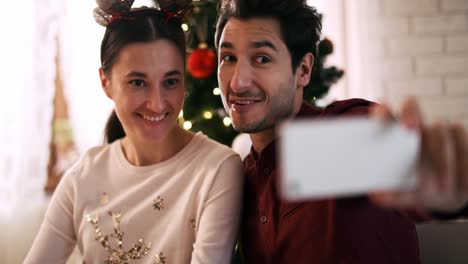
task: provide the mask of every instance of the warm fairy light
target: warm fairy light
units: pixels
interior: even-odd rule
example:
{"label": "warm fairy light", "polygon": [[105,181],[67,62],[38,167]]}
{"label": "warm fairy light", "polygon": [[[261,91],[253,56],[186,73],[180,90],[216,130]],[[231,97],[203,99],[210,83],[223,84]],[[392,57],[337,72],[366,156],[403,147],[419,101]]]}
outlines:
{"label": "warm fairy light", "polygon": [[221,94],[221,90],[217,87],[215,89],[214,87],[213,94],[216,95],[220,95]]}
{"label": "warm fairy light", "polygon": [[229,127],[232,123],[232,121],[230,117],[225,117],[223,120],[224,125],[227,127]]}
{"label": "warm fairy light", "polygon": [[207,111],[203,113],[203,117],[206,119],[212,119],[213,115],[210,111]]}
{"label": "warm fairy light", "polygon": [[183,110],[181,110],[179,114],[178,118],[183,118],[184,114]]}
{"label": "warm fairy light", "polygon": [[189,28],[189,26],[188,25],[184,23],[184,24],[181,25],[182,28],[184,32],[187,32]]}
{"label": "warm fairy light", "polygon": [[183,124],[184,129],[189,130],[192,128],[192,123],[189,121],[185,121]]}

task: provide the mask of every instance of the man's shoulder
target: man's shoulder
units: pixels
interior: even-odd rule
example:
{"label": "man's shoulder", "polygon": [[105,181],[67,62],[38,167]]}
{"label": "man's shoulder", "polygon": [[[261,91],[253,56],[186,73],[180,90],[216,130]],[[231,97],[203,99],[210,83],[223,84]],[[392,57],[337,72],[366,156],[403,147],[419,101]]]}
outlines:
{"label": "man's shoulder", "polygon": [[377,103],[375,103],[364,99],[356,98],[351,99],[336,101],[321,109],[314,108],[314,107],[305,103],[304,104],[303,110],[308,113],[306,115],[314,115],[319,117],[336,116],[354,116],[365,115],[369,114],[369,109]]}
{"label": "man's shoulder", "polygon": [[343,100],[334,102],[329,105],[322,111],[322,115],[327,116],[353,115],[365,115],[369,114],[369,111],[372,106],[376,104],[376,103],[366,100],[358,98],[352,98],[354,99]]}

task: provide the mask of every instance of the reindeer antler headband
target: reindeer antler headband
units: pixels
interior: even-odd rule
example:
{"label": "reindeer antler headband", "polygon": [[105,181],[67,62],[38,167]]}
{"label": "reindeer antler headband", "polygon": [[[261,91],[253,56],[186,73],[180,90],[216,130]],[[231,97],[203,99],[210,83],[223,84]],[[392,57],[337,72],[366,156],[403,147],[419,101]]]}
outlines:
{"label": "reindeer antler headband", "polygon": [[[99,25],[106,27],[113,22],[120,19],[132,19],[128,15],[135,0],[96,0],[98,7],[94,8],[93,14],[96,21]],[[159,8],[166,16],[166,21],[174,17],[183,17],[190,8],[191,0],[154,0],[155,3]]]}

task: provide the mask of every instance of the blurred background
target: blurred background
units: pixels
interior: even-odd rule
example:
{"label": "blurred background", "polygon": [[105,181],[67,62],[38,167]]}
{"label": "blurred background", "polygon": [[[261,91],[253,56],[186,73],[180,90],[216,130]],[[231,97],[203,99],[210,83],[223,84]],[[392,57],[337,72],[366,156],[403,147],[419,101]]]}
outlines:
{"label": "blurred background", "polygon": [[[0,151],[0,263],[22,263],[40,224],[48,201],[63,172],[89,147],[102,143],[104,125],[113,105],[105,96],[101,89],[98,75],[100,42],[105,29],[93,21],[92,10],[97,6],[93,0],[23,0],[4,5],[5,11],[0,18],[0,77],[2,81],[0,101],[0,138],[5,139]],[[397,108],[405,96],[412,95],[418,98],[429,120],[441,119],[462,122],[468,129],[468,0],[308,0],[323,16],[324,30],[318,69],[313,78],[313,89],[307,94],[305,99],[321,107],[335,100],[359,97],[386,103]],[[187,62],[187,87],[189,94],[180,121],[186,129],[201,130],[211,137],[226,145],[235,144],[239,152],[248,148],[248,139],[235,133],[222,107],[216,80],[216,62],[213,44],[214,25],[217,0],[194,1],[195,8],[194,17],[184,25],[189,45],[189,56]],[[423,263],[468,263],[468,224],[461,222],[429,223],[418,226]],[[134,6],[153,5],[151,1],[136,0]],[[69,263],[79,263],[79,257],[74,257]]]}

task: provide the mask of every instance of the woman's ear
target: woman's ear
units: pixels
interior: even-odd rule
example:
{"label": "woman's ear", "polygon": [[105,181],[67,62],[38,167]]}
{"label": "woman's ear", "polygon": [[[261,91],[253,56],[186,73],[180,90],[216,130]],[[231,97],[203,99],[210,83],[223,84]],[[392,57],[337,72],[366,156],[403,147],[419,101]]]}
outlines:
{"label": "woman's ear", "polygon": [[314,62],[314,56],[312,53],[308,53],[304,55],[299,64],[296,72],[297,82],[298,87],[304,87],[308,85],[310,81],[312,73]]}
{"label": "woman's ear", "polygon": [[102,88],[106,95],[109,99],[112,99],[112,97],[110,89],[110,81],[108,77],[102,68],[103,67],[99,68],[99,74]]}

